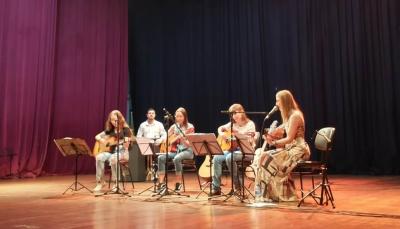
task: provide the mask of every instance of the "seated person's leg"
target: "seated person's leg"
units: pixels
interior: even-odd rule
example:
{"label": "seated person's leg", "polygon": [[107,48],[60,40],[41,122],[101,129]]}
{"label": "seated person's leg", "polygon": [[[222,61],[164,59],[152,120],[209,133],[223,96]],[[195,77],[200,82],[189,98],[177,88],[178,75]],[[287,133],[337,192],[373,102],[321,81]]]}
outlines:
{"label": "seated person's leg", "polygon": [[217,193],[219,192],[220,194],[220,187],[222,171],[222,164],[225,162],[226,158],[225,154],[223,155],[215,155],[213,158],[213,169],[214,173],[212,181],[212,189]]}
{"label": "seated person's leg", "polygon": [[104,172],[105,162],[111,157],[111,153],[107,152],[101,152],[103,153],[99,153],[96,157],[96,186],[94,189],[94,191],[99,191],[101,190],[103,186],[104,176]]}
{"label": "seated person's leg", "polygon": [[[159,183],[164,183],[164,181],[166,170],[165,164],[166,162],[166,154],[163,154],[158,156],[158,167]],[[168,152],[168,158],[174,158],[176,155],[176,153],[174,153],[170,152],[169,154]]]}
{"label": "seated person's leg", "polygon": [[182,181],[182,171],[183,173],[182,161],[186,159],[193,159],[193,152],[190,150],[186,150],[181,152],[180,152],[175,156],[173,160],[175,167],[175,182],[176,180],[175,189],[177,191],[179,191],[181,187]]}
{"label": "seated person's leg", "polygon": [[[237,164],[236,162],[241,160],[242,156],[242,154],[240,151],[236,151],[234,152],[233,153],[233,163],[232,160],[232,153],[228,153],[226,157],[226,163],[228,168],[230,172],[233,177],[234,185],[235,185],[235,189],[240,189],[240,179],[237,174]],[[230,170],[233,169],[233,172]]]}

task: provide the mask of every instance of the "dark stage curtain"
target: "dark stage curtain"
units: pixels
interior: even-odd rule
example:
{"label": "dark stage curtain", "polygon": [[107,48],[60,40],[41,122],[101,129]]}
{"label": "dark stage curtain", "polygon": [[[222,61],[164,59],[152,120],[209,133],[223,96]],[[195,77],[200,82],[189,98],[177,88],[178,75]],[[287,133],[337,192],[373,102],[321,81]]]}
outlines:
{"label": "dark stage curtain", "polygon": [[[305,113],[308,137],[312,136],[313,130],[326,126],[333,126],[337,128],[334,150],[331,156],[331,172],[347,173],[399,174],[400,121],[400,1],[396,0],[207,0],[173,0],[169,1],[151,0],[129,1],[129,59],[133,105],[136,126],[143,120],[147,107],[155,107],[160,114],[163,106],[172,111],[181,105],[189,110],[190,121],[194,123],[198,132],[215,132],[218,126],[226,122],[229,118],[219,113],[234,102],[242,103],[249,111],[268,111],[274,104],[276,90],[287,89],[292,91]],[[263,117],[252,117],[259,125]]]}
{"label": "dark stage curtain", "polygon": [[[75,167],[73,158],[63,158],[53,143],[53,139],[69,136],[84,138],[92,148],[94,141],[94,136],[104,128],[104,122],[108,113],[114,109],[126,110],[128,70],[127,29],[127,0],[43,0],[39,1],[17,0],[0,0],[0,7],[0,142],[0,177],[8,173],[8,158],[4,157],[5,149],[11,149],[16,155],[12,162],[12,173],[24,176],[34,176],[45,173],[71,173]],[[82,157],[79,164],[79,172],[95,172],[94,158]]]}

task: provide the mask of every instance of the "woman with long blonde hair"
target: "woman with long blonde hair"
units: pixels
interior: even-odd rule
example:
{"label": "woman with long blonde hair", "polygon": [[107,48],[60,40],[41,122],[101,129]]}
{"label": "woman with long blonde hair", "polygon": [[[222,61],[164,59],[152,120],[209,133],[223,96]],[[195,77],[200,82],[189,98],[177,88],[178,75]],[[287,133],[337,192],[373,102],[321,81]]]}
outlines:
{"label": "woman with long blonde hair", "polygon": [[[287,90],[282,90],[276,93],[276,103],[281,115],[282,123],[276,131],[267,136],[266,140],[270,146],[275,146],[277,149],[258,153],[259,159],[254,158],[257,163],[255,187],[256,201],[260,201],[264,198],[275,201],[297,201],[297,197],[294,183],[290,178],[290,173],[300,159],[307,160],[310,156],[310,151],[308,146],[304,139],[305,137],[305,123],[304,116],[291,92]],[[276,134],[284,131],[286,135]]]}
{"label": "woman with long blonde hair", "polygon": [[[101,191],[104,185],[104,165],[106,161],[110,161],[112,176],[112,180],[115,181],[116,179],[117,156],[116,152],[119,151],[119,160],[129,160],[129,148],[130,142],[133,136],[132,132],[125,120],[125,119],[121,112],[117,110],[112,110],[109,114],[107,119],[105,123],[105,129],[100,133],[96,135],[95,139],[102,144],[105,145],[109,144],[109,139],[114,139],[118,144],[111,146],[109,151],[100,152],[100,153],[96,155],[96,186],[94,189],[95,192]],[[123,142],[121,145],[118,143],[122,141]],[[112,188],[115,189],[115,184]]]}

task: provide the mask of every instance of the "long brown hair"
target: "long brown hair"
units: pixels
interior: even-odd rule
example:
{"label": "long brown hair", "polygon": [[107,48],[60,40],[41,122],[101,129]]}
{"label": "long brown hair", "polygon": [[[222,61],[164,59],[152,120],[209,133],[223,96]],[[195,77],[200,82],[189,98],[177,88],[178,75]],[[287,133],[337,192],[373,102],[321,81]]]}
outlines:
{"label": "long brown hair", "polygon": [[182,107],[179,107],[175,112],[175,116],[177,112],[183,113],[182,114],[184,117],[183,125],[186,127],[188,126],[188,121],[189,123],[188,119],[188,115],[186,109]]}
{"label": "long brown hair", "polygon": [[114,130],[114,125],[112,124],[111,117],[114,115],[116,115],[118,119],[119,129],[122,131],[123,128],[125,127],[129,128],[128,124],[126,122],[124,117],[120,111],[118,110],[114,110],[109,113],[106,123],[105,121],[105,130],[106,132],[110,132]]}
{"label": "long brown hair", "polygon": [[289,118],[289,115],[291,111],[299,111],[303,116],[303,114],[298,105],[292,94],[289,90],[281,90],[276,93],[276,97],[280,99],[281,105],[281,111],[280,109],[281,117],[283,122],[287,122]]}
{"label": "long brown hair", "polygon": [[[244,107],[240,104],[237,103],[233,104],[229,107],[229,112],[245,112],[245,111]],[[247,113],[241,113],[242,117],[242,121],[247,122],[249,121],[249,119],[246,114]],[[233,122],[235,122],[234,119]]]}

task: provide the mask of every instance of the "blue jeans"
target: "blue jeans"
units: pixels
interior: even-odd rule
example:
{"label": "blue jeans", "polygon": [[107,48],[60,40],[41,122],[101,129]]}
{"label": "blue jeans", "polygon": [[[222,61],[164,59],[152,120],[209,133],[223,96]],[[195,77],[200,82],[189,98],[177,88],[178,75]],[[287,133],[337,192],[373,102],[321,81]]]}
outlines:
{"label": "blue jeans", "polygon": [[233,166],[233,172],[232,174],[231,167],[232,155],[229,151],[225,151],[223,155],[217,155],[213,157],[213,166],[214,174],[212,182],[213,184],[213,189],[218,190],[220,189],[221,178],[222,172],[222,166],[224,161],[233,177],[236,186],[240,183],[239,182],[237,174],[237,166],[236,161],[240,161],[242,159],[242,155],[241,151],[234,151],[233,154],[233,161],[234,159]]}
{"label": "blue jeans", "polygon": [[[168,154],[168,158],[173,159],[173,162],[175,166],[175,169],[176,175],[181,175],[182,173],[183,168],[182,167],[182,160],[191,159],[193,159],[193,153],[191,149],[187,149],[178,153],[174,152],[169,152]],[[165,174],[165,170],[166,154],[163,154],[158,156],[158,166],[159,170],[158,173],[161,174]]]}

